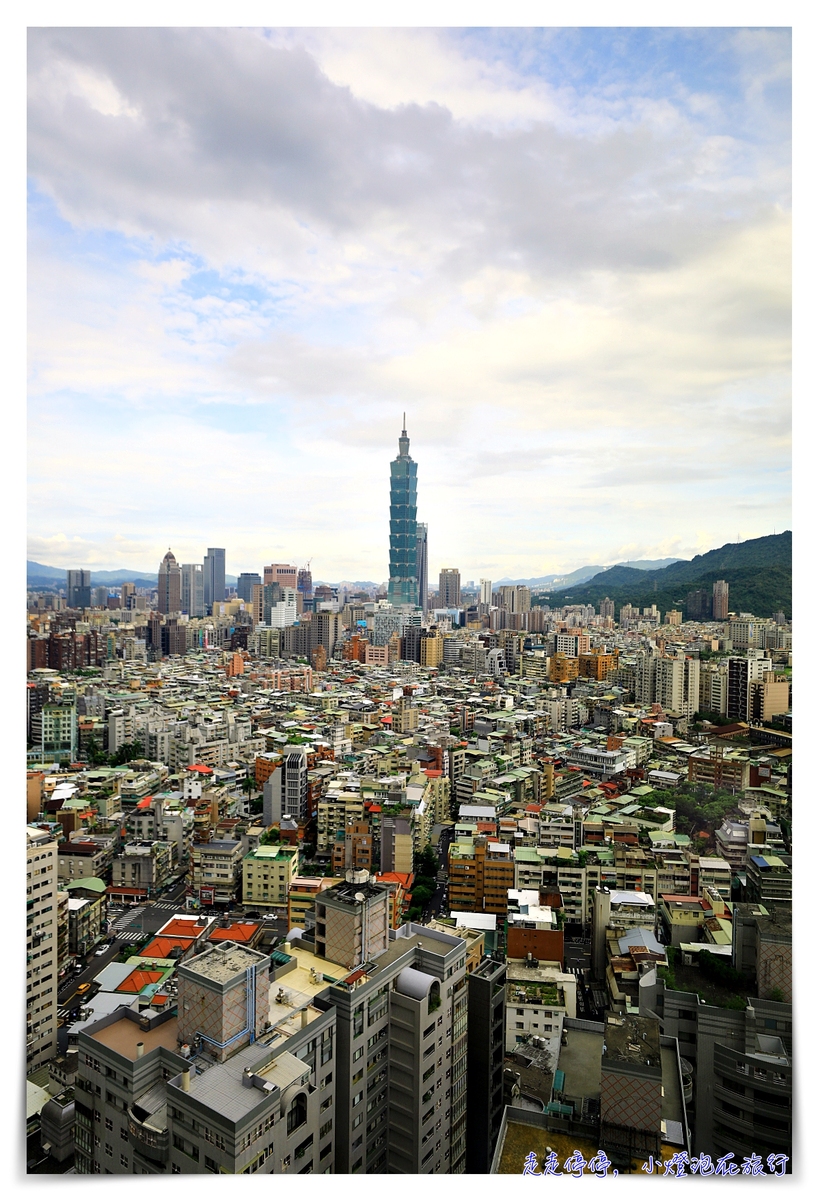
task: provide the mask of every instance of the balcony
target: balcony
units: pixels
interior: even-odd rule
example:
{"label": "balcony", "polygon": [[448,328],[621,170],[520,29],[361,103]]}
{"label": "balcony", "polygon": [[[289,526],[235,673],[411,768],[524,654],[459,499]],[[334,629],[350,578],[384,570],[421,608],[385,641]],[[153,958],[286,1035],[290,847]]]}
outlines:
{"label": "balcony", "polygon": [[136,1105],[128,1111],[128,1128],[130,1140],[135,1150],[151,1161],[159,1163],[167,1163],[169,1154],[169,1129],[159,1127],[164,1109],[153,1115],[145,1113],[144,1120],[135,1114],[145,1112]]}

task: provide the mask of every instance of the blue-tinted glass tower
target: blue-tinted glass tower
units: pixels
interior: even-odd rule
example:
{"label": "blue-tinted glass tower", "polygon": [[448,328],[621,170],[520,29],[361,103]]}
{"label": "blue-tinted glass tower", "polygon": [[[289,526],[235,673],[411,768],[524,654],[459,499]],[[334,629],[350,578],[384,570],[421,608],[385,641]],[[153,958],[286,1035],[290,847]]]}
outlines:
{"label": "blue-tinted glass tower", "polygon": [[388,591],[388,600],[395,605],[418,605],[417,561],[418,557],[417,536],[417,465],[409,455],[409,440],[406,430],[404,413],[404,425],[399,441],[399,455],[390,463],[390,565]]}

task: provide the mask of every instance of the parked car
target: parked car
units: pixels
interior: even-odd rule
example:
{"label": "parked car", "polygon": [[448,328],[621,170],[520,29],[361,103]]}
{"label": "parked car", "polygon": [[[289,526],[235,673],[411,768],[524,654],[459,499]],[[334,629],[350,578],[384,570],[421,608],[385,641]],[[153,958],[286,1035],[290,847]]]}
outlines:
{"label": "parked car", "polygon": [[90,990],[91,985],[88,981],[79,985],[77,989],[77,994],[83,994]]}

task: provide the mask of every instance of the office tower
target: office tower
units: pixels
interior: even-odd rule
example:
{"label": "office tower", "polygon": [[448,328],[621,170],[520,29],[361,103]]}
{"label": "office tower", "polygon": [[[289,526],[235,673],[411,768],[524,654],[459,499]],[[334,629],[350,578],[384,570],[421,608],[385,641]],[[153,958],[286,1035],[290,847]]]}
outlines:
{"label": "office tower", "polygon": [[283,599],[283,590],[281,585],[277,582],[261,584],[261,595],[262,599],[260,620],[265,624],[269,626],[272,609]]}
{"label": "office tower", "polygon": [[264,567],[264,575],[263,582],[265,585],[273,583],[278,583],[282,587],[290,588],[297,591],[297,568],[292,565],[280,563],[274,563]]}
{"label": "office tower", "polygon": [[132,608],[136,598],[136,585],[130,582],[124,582],[120,588],[120,608],[128,610]]}
{"label": "office tower", "polygon": [[181,571],[170,548],[159,565],[158,578],[158,611],[164,614],[180,612],[181,608]]}
{"label": "office tower", "polygon": [[480,588],[479,603],[481,607],[481,612],[486,613],[489,611],[492,601],[492,580],[480,578]]}
{"label": "office tower", "polygon": [[713,595],[705,589],[698,589],[686,594],[685,609],[687,618],[694,621],[710,619],[713,615]]}
{"label": "office tower", "polygon": [[253,591],[253,587],[262,583],[261,576],[257,573],[250,573],[244,572],[239,575],[236,590],[238,598],[248,603],[252,603]]}
{"label": "office tower", "polygon": [[27,826],[27,920],[26,943],[27,958],[26,1027],[26,1074],[31,1073],[53,1057],[57,1049],[57,976],[58,972],[57,901],[57,843],[52,833]]}
{"label": "office tower", "polygon": [[390,463],[390,542],[388,599],[391,604],[417,606],[419,601],[417,570],[417,465],[409,454],[410,441],[406,431],[404,413],[404,425],[399,441],[399,455]]}
{"label": "office tower", "polygon": [[713,582],[712,605],[712,615],[714,620],[727,620],[729,609],[729,584],[723,580],[717,580]]}
{"label": "office tower", "polygon": [[92,606],[106,608],[108,600],[108,589],[107,585],[103,585],[94,588],[92,594]]}
{"label": "office tower", "polygon": [[204,597],[204,576],[202,564],[183,564],[181,568],[181,611],[187,614],[193,619],[205,616]]}
{"label": "office tower", "polygon": [[424,523],[417,523],[417,558],[418,602],[424,614],[428,611],[428,525]]}
{"label": "office tower", "polygon": [[613,619],[615,614],[614,609],[614,602],[606,596],[600,603],[600,615],[603,619],[608,618]]}
{"label": "office tower", "polygon": [[221,548],[209,548],[203,564],[204,602],[206,611],[212,611],[213,605],[222,603],[225,598],[225,550]]}
{"label": "office tower", "polygon": [[454,608],[459,607],[461,599],[460,590],[460,573],[458,568],[442,568],[439,575],[439,607],[444,608]]}
{"label": "office tower", "polygon": [[91,607],[90,570],[67,570],[67,604],[69,608],[86,608]]}

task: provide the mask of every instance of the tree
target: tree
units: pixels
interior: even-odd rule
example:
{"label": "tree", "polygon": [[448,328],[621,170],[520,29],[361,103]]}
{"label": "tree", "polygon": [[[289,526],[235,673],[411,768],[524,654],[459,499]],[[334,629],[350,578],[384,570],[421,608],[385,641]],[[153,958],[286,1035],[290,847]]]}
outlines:
{"label": "tree", "polygon": [[415,871],[416,875],[430,877],[434,879],[439,868],[439,860],[432,847],[428,842],[426,846],[421,853],[415,856]]}
{"label": "tree", "polygon": [[112,766],[117,766],[124,765],[131,761],[142,758],[144,754],[144,749],[143,744],[137,741],[132,743],[124,743],[110,758],[110,762]]}

